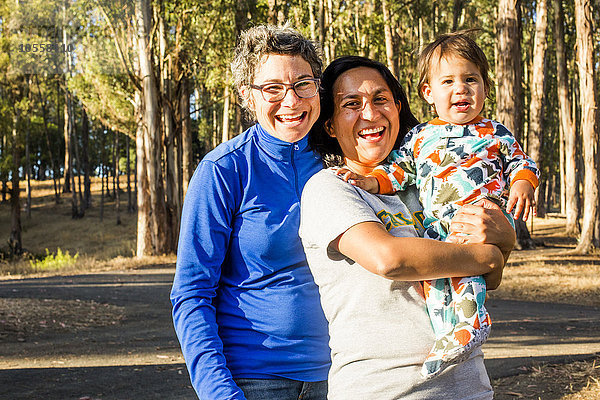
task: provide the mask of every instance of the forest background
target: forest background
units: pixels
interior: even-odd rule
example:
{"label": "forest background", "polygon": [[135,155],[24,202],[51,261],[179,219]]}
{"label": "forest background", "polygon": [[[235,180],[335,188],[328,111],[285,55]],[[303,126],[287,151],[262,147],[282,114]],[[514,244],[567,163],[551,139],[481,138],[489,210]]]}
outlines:
{"label": "forest background", "polygon": [[[92,209],[99,207],[101,216],[107,200],[115,207],[116,223],[121,224],[121,213],[136,216],[137,234],[129,254],[139,256],[169,254],[176,250],[181,208],[189,180],[197,163],[210,149],[240,133],[251,124],[239,106],[228,66],[240,31],[261,23],[280,24],[287,22],[321,46],[325,65],[340,55],[357,54],[386,63],[407,90],[414,114],[422,121],[432,118],[431,109],[418,97],[416,63],[419,50],[441,33],[476,27],[475,38],[489,58],[495,86],[482,114],[504,122],[543,171],[536,197],[538,217],[550,212],[565,216],[567,233],[578,238],[577,253],[588,254],[598,247],[600,234],[598,183],[598,62],[600,55],[600,0],[456,0],[452,1],[328,0],[290,1],[275,0],[129,1],[85,0],[0,0],[0,177],[2,202],[10,202],[10,233],[0,254],[6,259],[20,256],[28,245],[22,241],[22,217],[31,216],[33,181],[50,181],[54,201],[59,204],[68,192],[72,218],[84,220]],[[533,245],[523,222],[518,232],[522,247]],[[92,202],[92,182],[102,185],[99,202]]]}

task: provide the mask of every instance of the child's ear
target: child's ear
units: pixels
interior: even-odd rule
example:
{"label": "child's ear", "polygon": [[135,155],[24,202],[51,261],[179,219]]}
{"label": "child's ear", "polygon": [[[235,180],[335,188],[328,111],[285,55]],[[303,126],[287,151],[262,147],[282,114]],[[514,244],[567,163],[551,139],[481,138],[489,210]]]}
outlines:
{"label": "child's ear", "polygon": [[429,83],[424,83],[421,90],[422,90],[423,97],[430,105],[434,105],[434,99],[433,101],[432,91],[431,87]]}
{"label": "child's ear", "polygon": [[331,125],[331,120],[327,120],[324,124],[324,128],[327,133],[330,137],[334,138],[336,137]]}

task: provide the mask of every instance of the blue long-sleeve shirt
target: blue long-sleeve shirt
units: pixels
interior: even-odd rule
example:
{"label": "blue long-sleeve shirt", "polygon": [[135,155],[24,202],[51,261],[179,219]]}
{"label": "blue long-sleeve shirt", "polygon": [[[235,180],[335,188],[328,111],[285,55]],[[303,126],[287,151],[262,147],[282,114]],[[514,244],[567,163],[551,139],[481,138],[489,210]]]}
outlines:
{"label": "blue long-sleeve shirt", "polygon": [[235,138],[222,144],[204,157],[191,179],[183,208],[176,270],[171,296],[174,324],[194,387],[200,399],[245,399],[231,378],[285,378],[306,381],[326,380],[330,363],[327,324],[320,305],[318,290],[310,273],[298,234],[301,192],[307,180],[322,167],[320,158],[309,148],[307,137],[295,143],[284,142],[270,135],[257,124]]}

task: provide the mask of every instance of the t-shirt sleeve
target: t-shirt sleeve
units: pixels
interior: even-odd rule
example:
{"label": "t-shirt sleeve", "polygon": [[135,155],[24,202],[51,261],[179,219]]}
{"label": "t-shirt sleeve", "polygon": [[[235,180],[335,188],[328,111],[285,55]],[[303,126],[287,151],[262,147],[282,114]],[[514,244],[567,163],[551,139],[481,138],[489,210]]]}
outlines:
{"label": "t-shirt sleeve", "polygon": [[323,248],[327,248],[331,242],[347,230],[358,223],[371,221],[380,222],[373,210],[361,196],[359,192],[361,190],[340,179],[328,170],[322,170],[309,180],[304,188],[301,200],[301,212],[300,235],[305,246],[317,246]]}

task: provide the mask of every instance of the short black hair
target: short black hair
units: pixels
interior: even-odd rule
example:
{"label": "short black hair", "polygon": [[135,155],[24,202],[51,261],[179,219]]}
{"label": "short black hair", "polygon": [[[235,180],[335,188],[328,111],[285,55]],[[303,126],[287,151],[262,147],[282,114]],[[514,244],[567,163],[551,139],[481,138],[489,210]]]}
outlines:
{"label": "short black hair", "polygon": [[321,155],[325,167],[338,166],[344,165],[343,153],[336,138],[330,137],[325,128],[325,124],[332,118],[334,110],[334,100],[333,87],[338,78],[344,73],[352,69],[362,67],[372,68],[379,72],[389,87],[396,103],[401,105],[399,116],[400,124],[398,137],[394,146],[398,148],[402,140],[408,131],[419,123],[416,117],[412,114],[406,94],[401,85],[386,66],[379,62],[361,56],[342,56],[333,61],[324,71],[321,78],[321,112],[319,118],[309,133],[309,142],[312,148]]}

